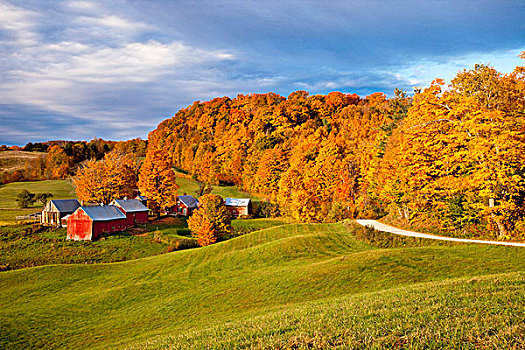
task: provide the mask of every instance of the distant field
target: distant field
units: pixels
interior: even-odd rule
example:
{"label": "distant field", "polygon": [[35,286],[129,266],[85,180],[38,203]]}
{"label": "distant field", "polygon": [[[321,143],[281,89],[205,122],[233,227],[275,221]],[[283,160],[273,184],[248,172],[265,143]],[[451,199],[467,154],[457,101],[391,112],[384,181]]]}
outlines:
{"label": "distant field", "polygon": [[71,348],[94,349],[118,348],[209,349],[253,348],[257,349],[360,348],[510,348],[524,347],[525,291],[525,248],[449,244],[413,246],[400,242],[392,248],[382,249],[356,238],[355,227],[341,224],[291,224],[258,231],[207,247],[181,251],[121,263],[89,265],[60,265],[0,272],[0,348]]}
{"label": "distant field", "polygon": [[[252,200],[256,201],[260,200],[260,198],[238,189],[237,186],[227,186],[213,185],[212,194],[217,194],[224,198],[230,197],[235,198],[252,198]],[[198,190],[198,186],[196,182],[190,179],[178,176],[176,181],[179,186],[178,194],[185,194],[196,196],[196,191]]]}
{"label": "distant field", "polygon": [[[42,193],[46,192],[54,194],[51,199],[62,199],[77,198],[71,180],[45,180],[45,181],[25,182],[18,182],[0,185],[0,225],[11,224],[16,222],[16,216],[27,214],[42,210],[43,206],[40,202],[36,202],[27,209],[19,209],[15,198],[22,189],[26,189],[32,193]],[[17,209],[15,210],[5,210],[7,209]]]}
{"label": "distant field", "polygon": [[[16,197],[21,190],[25,189],[33,193],[41,193],[48,192],[53,194],[52,199],[63,199],[76,198],[75,190],[71,181],[69,180],[43,180],[45,181],[23,182],[18,182],[6,184],[0,186],[0,208],[18,208],[16,200]],[[41,203],[36,203],[29,208],[42,208]]]}
{"label": "distant field", "polygon": [[27,161],[34,159],[41,155],[46,153],[35,152],[13,151],[0,151],[0,171],[8,171],[19,170],[23,169]]}

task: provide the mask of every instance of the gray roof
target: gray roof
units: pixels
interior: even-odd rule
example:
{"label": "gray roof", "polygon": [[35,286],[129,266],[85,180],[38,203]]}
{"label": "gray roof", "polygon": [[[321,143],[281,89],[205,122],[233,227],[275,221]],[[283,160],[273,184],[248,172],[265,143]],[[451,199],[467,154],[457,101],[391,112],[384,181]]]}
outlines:
{"label": "gray roof", "polygon": [[141,201],[137,199],[116,199],[110,204],[120,207],[126,212],[142,212],[149,211],[149,209],[143,205]]}
{"label": "gray roof", "polygon": [[119,219],[126,219],[126,217],[116,206],[112,205],[106,205],[102,206],[82,207],[80,208],[94,221],[109,221]]}
{"label": "gray roof", "polygon": [[182,195],[178,196],[178,198],[181,202],[189,208],[197,208],[198,206],[198,201],[197,199],[190,195]]}
{"label": "gray roof", "polygon": [[64,213],[73,213],[80,205],[79,201],[76,199],[57,199],[55,200],[51,200],[46,208],[48,211],[49,209],[48,205],[49,206],[52,204],[56,207],[59,212]]}
{"label": "gray roof", "polygon": [[250,198],[226,198],[225,203],[228,206],[235,206],[239,207],[244,206],[248,206],[251,200]]}

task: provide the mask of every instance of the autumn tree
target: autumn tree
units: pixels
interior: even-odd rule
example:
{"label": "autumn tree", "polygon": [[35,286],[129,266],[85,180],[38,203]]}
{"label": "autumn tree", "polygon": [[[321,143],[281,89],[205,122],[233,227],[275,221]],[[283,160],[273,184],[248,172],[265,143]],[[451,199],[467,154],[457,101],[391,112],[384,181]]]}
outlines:
{"label": "autumn tree", "polygon": [[224,204],[224,200],[218,195],[207,194],[200,198],[199,208],[193,212],[192,216],[188,220],[188,226],[192,232],[193,236],[197,239],[198,244],[202,246],[211,245],[232,232],[230,215]]}
{"label": "autumn tree", "polygon": [[162,210],[176,204],[178,186],[176,183],[176,176],[172,166],[171,158],[165,150],[161,149],[149,149],[140,170],[138,185],[142,195],[148,197],[148,207],[154,211],[159,215]]}
{"label": "autumn tree", "polygon": [[68,174],[71,164],[71,159],[67,155],[65,151],[58,145],[55,145],[49,148],[44,161],[45,165],[44,176],[48,179],[59,179],[64,178]]}
{"label": "autumn tree", "polygon": [[137,189],[138,166],[137,160],[132,154],[123,154],[116,152],[110,152],[100,161],[93,160],[87,161],[85,165],[79,170],[74,178],[74,182],[76,189],[77,197],[82,201],[108,204],[114,199],[118,199],[133,196],[133,190]]}

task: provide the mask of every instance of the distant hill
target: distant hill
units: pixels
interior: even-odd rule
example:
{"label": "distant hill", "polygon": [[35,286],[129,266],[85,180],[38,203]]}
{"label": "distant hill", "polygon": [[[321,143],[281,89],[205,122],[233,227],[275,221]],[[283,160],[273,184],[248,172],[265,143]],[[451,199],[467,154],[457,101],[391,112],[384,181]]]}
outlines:
{"label": "distant hill", "polygon": [[0,151],[0,171],[7,171],[22,170],[25,166],[27,162],[33,160],[37,158],[44,153],[38,152],[14,151]]}

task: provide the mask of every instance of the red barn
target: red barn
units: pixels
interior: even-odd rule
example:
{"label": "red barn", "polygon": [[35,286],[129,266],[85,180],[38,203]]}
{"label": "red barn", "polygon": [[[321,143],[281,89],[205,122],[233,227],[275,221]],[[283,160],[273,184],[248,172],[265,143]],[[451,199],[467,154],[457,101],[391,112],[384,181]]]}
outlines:
{"label": "red barn", "polygon": [[67,240],[95,240],[103,233],[110,233],[124,230],[129,227],[127,223],[127,218],[116,206],[110,205],[104,206],[80,207],[67,219]]}
{"label": "red barn", "polygon": [[110,204],[115,206],[121,210],[125,214],[127,218],[127,223],[129,226],[133,226],[137,224],[143,224],[148,223],[149,219],[149,209],[142,204],[140,200],[136,199],[124,199],[120,200],[115,200]]}
{"label": "red barn", "polygon": [[180,195],[177,199],[177,203],[174,207],[173,209],[177,215],[190,216],[193,212],[194,210],[198,208],[198,204],[199,204],[197,199],[190,195]]}

